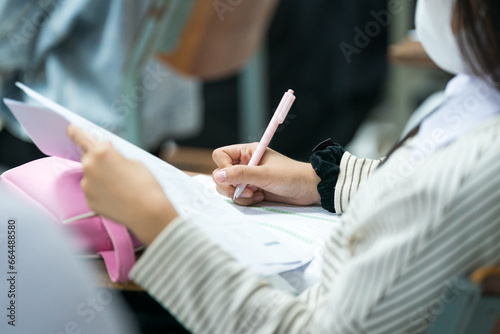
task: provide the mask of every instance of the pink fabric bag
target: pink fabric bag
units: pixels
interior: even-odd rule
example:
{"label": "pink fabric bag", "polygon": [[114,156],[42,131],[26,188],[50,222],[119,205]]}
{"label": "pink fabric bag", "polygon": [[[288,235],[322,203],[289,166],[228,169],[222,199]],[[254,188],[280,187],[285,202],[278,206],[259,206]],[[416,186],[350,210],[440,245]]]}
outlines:
{"label": "pink fabric bag", "polygon": [[135,261],[134,250],[142,245],[125,227],[100,216],[95,215],[87,206],[85,197],[79,185],[83,175],[81,163],[55,157],[49,157],[30,162],[5,172],[1,177],[23,191],[26,195],[49,211],[58,221],[64,224],[72,231],[76,238],[79,250],[86,254],[100,254],[104,260],[109,276],[113,282],[124,282],[129,280],[128,275]]}

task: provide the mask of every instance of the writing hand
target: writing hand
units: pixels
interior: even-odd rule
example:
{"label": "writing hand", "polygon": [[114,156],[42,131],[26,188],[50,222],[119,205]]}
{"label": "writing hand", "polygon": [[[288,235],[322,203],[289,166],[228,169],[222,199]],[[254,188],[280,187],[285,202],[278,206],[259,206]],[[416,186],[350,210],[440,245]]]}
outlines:
{"label": "writing hand", "polygon": [[217,149],[213,153],[213,159],[219,168],[214,171],[212,176],[217,185],[217,191],[230,198],[234,196],[235,187],[239,184],[248,184],[240,197],[234,201],[242,205],[251,205],[266,200],[299,205],[308,205],[320,202],[320,197],[317,191],[317,186],[320,180],[310,164],[297,161],[289,158],[271,149],[267,148],[258,166],[247,166],[253,153],[257,147],[258,143],[227,146]]}

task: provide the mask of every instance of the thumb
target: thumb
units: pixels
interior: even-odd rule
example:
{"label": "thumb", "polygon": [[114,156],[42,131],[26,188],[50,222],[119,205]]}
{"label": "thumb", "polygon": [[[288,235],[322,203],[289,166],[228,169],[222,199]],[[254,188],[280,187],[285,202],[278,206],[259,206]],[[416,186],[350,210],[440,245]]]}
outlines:
{"label": "thumb", "polygon": [[218,182],[226,184],[236,185],[241,184],[248,184],[253,185],[258,187],[262,187],[265,183],[265,174],[261,166],[234,165],[236,166],[229,167],[215,171],[214,174],[214,179]]}

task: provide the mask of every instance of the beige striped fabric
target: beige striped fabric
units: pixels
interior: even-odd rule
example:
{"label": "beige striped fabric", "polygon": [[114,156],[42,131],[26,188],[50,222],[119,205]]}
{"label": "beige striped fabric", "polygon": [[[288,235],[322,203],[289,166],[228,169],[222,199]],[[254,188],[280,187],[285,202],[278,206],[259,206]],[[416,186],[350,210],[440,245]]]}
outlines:
{"label": "beige striped fabric", "polygon": [[479,266],[500,264],[500,117],[495,117],[449,145],[438,150],[426,158],[413,145],[415,140],[410,140],[394,153],[388,161],[374,171],[362,187],[358,187],[370,173],[369,161],[346,155],[344,170],[354,170],[337,191],[351,200],[339,226],[326,240],[321,282],[298,297],[277,290],[242,266],[203,233],[193,221],[177,219],[160,234],[134,267],[131,276],[194,333],[406,333],[424,333],[432,320],[450,300],[440,296],[444,292],[462,293],[461,287],[456,278],[460,275],[468,275]]}
{"label": "beige striped fabric", "polygon": [[359,189],[368,179],[372,171],[376,169],[382,160],[359,159],[348,152],[345,152],[341,160],[340,166],[340,171],[335,190],[335,207],[336,213],[340,214],[344,212],[348,205],[351,197],[355,195]]}

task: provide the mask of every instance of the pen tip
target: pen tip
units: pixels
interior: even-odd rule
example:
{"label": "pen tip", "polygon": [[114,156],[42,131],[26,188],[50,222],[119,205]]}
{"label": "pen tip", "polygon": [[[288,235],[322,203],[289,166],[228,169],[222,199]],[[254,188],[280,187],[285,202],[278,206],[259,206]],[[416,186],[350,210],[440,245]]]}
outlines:
{"label": "pen tip", "polygon": [[289,88],[288,93],[294,94],[294,90],[290,89]]}

